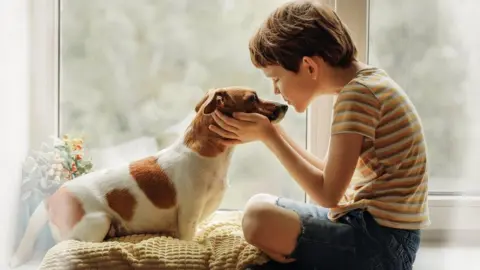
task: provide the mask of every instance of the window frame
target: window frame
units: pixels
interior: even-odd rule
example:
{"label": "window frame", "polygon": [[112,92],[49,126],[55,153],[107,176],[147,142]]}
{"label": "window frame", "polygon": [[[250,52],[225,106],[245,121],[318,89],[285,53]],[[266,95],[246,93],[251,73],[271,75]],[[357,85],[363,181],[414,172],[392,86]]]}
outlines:
{"label": "window frame", "polygon": [[[34,148],[38,147],[40,143],[49,139],[52,135],[59,136],[59,92],[60,78],[59,74],[60,62],[60,21],[61,11],[60,0],[39,0],[32,2],[31,17],[31,53],[32,57],[31,74],[32,81],[31,88],[31,115],[29,141],[29,145]],[[480,242],[480,215],[476,214],[480,211],[480,197],[449,194],[437,194],[430,192],[428,200],[432,225],[426,229],[423,235],[424,239],[432,241],[439,240],[451,241],[453,235],[458,239],[465,238],[471,241]],[[307,149],[320,158],[324,158],[328,150],[333,105],[336,98],[329,96],[324,96],[315,100],[307,111]],[[321,0],[325,3],[335,8],[339,15],[351,29],[353,37],[359,49],[359,59],[366,62],[368,54],[368,21],[369,0]],[[305,202],[312,201],[305,195]]]}
{"label": "window frame", "polygon": [[30,124],[29,145],[34,148],[39,147],[42,142],[48,141],[51,136],[59,136],[59,72],[60,50],[59,42],[60,26],[60,11],[59,0],[39,0],[31,2],[31,44],[30,48],[31,58],[31,92],[30,105],[31,109],[30,116]]}

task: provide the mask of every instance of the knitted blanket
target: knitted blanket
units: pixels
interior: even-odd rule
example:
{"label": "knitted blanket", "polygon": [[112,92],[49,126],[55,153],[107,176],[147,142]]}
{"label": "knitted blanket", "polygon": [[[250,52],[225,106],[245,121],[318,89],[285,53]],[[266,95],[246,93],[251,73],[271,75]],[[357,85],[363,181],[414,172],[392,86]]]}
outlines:
{"label": "knitted blanket", "polygon": [[59,243],[49,250],[42,261],[40,269],[56,270],[73,269],[113,269],[117,270],[126,269],[210,269],[214,270],[235,269],[243,269],[248,265],[265,263],[268,259],[261,251],[245,242],[241,227],[241,212],[218,212],[199,226],[197,234],[193,241],[183,241],[169,237],[156,235],[136,235],[125,237],[113,238],[101,243],[93,243],[70,240]]}

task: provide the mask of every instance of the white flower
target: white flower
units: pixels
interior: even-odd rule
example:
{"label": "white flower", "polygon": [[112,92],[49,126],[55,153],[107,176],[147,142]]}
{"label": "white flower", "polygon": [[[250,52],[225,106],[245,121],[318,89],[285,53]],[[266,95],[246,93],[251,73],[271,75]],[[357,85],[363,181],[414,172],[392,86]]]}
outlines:
{"label": "white flower", "polygon": [[49,176],[53,176],[55,173],[56,172],[52,169],[50,170],[49,170],[48,174]]}
{"label": "white flower", "polygon": [[54,137],[52,136],[54,142],[54,146],[61,146],[65,145],[65,142],[62,140],[56,137]]}
{"label": "white flower", "polygon": [[54,181],[59,182],[60,182],[60,178],[57,174],[57,176],[55,176]]}

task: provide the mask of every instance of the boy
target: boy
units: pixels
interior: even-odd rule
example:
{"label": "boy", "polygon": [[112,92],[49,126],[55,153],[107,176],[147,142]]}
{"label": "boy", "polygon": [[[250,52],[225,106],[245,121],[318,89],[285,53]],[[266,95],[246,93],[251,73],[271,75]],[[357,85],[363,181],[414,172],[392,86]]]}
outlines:
{"label": "boy", "polygon": [[211,130],[225,138],[224,142],[229,145],[260,140],[277,156],[283,165],[316,204],[307,204],[266,194],[256,195],[247,203],[242,224],[246,240],[266,253],[279,266],[297,269],[411,269],[419,247],[421,229],[429,225],[427,201],[428,185],[426,146],[421,123],[416,110],[403,90],[382,70],[357,61],[356,56],[357,50],[347,29],[332,9],[309,1],[292,1],[280,7],[271,14],[250,41],[249,48],[253,64],[272,79],[275,93],[280,95],[299,112],[304,112],[315,97],[325,94],[338,95],[333,112],[333,119],[329,151],[324,160],[319,159],[298,146],[280,127],[272,124],[263,116],[256,114],[238,114],[230,118],[216,112],[214,117],[219,127],[211,126]]}

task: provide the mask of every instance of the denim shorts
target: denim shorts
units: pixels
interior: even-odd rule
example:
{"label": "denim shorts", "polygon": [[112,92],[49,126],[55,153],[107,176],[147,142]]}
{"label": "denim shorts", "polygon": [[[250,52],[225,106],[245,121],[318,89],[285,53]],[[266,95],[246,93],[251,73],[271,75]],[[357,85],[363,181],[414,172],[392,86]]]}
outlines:
{"label": "denim shorts", "polygon": [[335,222],[330,221],[327,217],[328,210],[312,204],[307,204],[280,197],[276,202],[279,207],[292,210],[299,215],[301,222],[301,232],[298,237],[296,249],[288,256],[297,260],[291,264],[282,264],[271,261],[258,269],[307,269],[330,270],[337,269],[346,270],[350,269],[361,270],[408,270],[412,269],[420,243],[420,230],[407,230],[390,228],[379,225],[366,210],[353,210]]}

